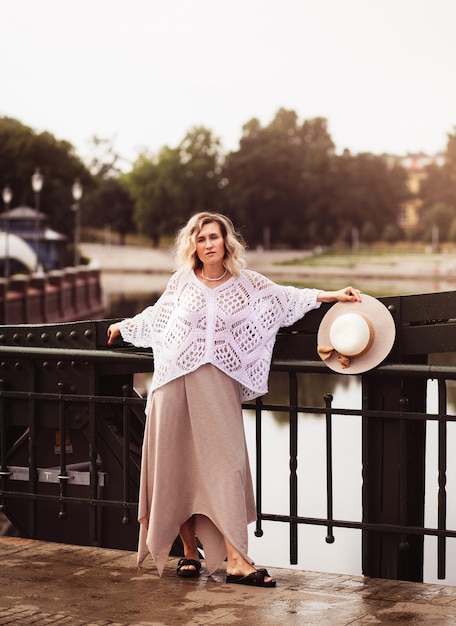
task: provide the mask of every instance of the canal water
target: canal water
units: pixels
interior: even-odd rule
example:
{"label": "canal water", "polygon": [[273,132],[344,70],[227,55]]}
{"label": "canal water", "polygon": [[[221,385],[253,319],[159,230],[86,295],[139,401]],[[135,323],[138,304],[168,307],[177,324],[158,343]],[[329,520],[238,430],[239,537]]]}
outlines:
{"label": "canal water", "polygon": [[[249,529],[249,552],[257,564],[317,571],[361,575],[361,531],[338,528],[333,529],[335,542],[326,543],[326,527],[300,524],[298,531],[298,565],[291,565],[289,559],[289,526],[280,522],[262,522],[263,535],[260,539],[254,535],[255,523]],[[361,419],[356,416],[334,415],[333,420],[333,518],[351,521],[361,521],[362,514],[361,491],[362,484],[361,441]],[[326,442],[325,419],[323,414],[304,414],[299,416],[298,429],[298,514],[307,517],[326,518]],[[263,435],[262,439],[263,455],[262,466],[263,478],[262,513],[289,514],[289,429],[288,416],[280,412],[263,412]],[[358,378],[350,376],[300,375],[299,388],[302,396],[299,400],[301,405],[324,406],[324,395],[331,392],[335,409],[361,409],[361,386]],[[425,527],[437,528],[438,465],[437,440],[437,424],[433,422],[427,426]],[[447,539],[447,567],[446,578],[443,582],[437,578],[437,540],[433,537],[426,537],[424,582],[456,585],[456,539]],[[109,318],[121,318],[131,316],[153,302],[150,294],[120,296],[110,300]],[[456,455],[449,454],[447,480],[447,528],[456,529]],[[287,403],[288,391],[286,374],[273,372],[270,377],[270,390],[264,403]],[[253,471],[255,466],[255,417],[253,411],[245,410],[246,437]],[[428,413],[437,412],[437,386],[431,381],[428,385]],[[449,383],[449,413],[454,414],[456,403],[456,388]],[[448,442],[456,441],[456,424],[450,423],[448,427]]]}

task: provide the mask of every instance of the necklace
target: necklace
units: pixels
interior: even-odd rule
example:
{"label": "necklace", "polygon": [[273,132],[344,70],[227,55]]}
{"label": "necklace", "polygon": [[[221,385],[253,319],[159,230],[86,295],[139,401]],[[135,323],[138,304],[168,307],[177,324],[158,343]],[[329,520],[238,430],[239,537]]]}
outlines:
{"label": "necklace", "polygon": [[227,269],[225,269],[225,271],[220,277],[216,278],[210,278],[205,275],[203,267],[201,269],[201,274],[204,279],[208,281],[214,282],[222,280],[226,275],[227,273]]}

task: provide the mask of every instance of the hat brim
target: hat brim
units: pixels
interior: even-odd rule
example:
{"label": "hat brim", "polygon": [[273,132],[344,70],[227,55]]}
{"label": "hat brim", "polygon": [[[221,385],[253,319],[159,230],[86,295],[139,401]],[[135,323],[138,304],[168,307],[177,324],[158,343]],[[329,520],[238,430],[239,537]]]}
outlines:
{"label": "hat brim", "polygon": [[389,354],[394,344],[396,331],[393,317],[385,305],[375,298],[366,294],[362,294],[360,302],[337,302],[329,309],[321,321],[317,336],[318,346],[330,346],[330,327],[338,317],[347,313],[359,313],[368,317],[374,328],[374,338],[371,346],[367,352],[357,357],[351,357],[349,367],[344,367],[338,359],[338,355],[335,351],[323,362],[333,371],[344,374],[359,374],[370,370],[379,365]]}

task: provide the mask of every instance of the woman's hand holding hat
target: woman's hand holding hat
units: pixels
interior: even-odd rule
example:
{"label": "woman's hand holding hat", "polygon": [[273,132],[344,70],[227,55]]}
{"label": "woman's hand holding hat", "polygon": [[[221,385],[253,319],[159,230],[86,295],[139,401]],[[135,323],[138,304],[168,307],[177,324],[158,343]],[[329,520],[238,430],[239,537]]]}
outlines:
{"label": "woman's hand holding hat", "polygon": [[337,291],[322,291],[318,294],[317,299],[318,302],[332,303],[333,302],[361,302],[361,291],[352,287],[353,286],[348,286],[344,288]]}

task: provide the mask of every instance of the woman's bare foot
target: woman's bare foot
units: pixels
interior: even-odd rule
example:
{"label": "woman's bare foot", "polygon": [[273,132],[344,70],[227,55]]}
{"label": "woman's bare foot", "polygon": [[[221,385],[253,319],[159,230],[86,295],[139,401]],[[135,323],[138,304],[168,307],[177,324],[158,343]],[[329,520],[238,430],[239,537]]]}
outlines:
{"label": "woman's bare foot", "polygon": [[[200,568],[199,555],[196,540],[193,517],[191,517],[180,527],[180,536],[182,540],[184,551],[184,559],[180,559],[177,570],[178,575],[185,576],[187,572],[187,577],[198,576]],[[184,563],[187,561],[194,561],[194,563]]]}
{"label": "woman's bare foot", "polygon": [[178,565],[176,571],[177,575],[184,578],[195,578],[199,576],[201,567],[200,561],[197,559],[188,559],[184,557],[179,560]]}
{"label": "woman's bare foot", "polygon": [[[227,550],[227,563],[226,570],[227,576],[244,577],[257,572],[257,569],[242,556],[225,537],[225,543]],[[264,585],[271,585],[275,582],[273,578],[268,575],[264,577]]]}

